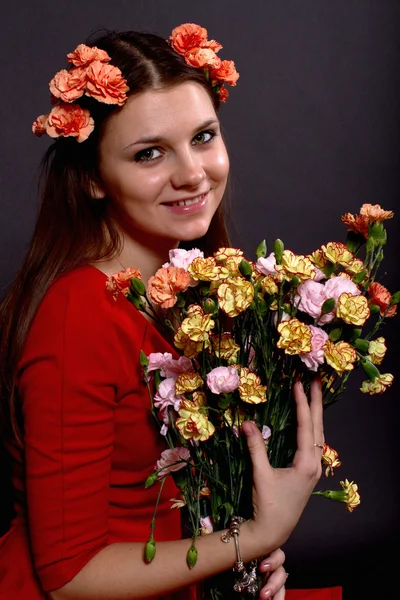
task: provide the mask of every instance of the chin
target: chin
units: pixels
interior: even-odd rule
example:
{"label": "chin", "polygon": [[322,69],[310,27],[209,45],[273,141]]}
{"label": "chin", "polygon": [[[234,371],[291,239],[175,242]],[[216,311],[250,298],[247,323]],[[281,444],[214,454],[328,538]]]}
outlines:
{"label": "chin", "polygon": [[179,240],[183,242],[188,242],[196,240],[202,238],[207,232],[210,226],[210,222],[209,222],[189,228],[182,228],[179,234]]}

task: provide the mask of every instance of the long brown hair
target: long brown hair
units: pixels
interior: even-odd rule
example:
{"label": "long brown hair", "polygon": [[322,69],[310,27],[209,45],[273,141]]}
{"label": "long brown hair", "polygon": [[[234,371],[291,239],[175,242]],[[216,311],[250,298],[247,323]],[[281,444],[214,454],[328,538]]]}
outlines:
{"label": "long brown hair", "polygon": [[[107,199],[93,200],[91,196],[91,183],[97,179],[97,152],[101,125],[112,112],[120,109],[100,103],[88,97],[83,97],[77,102],[82,106],[88,108],[95,122],[95,130],[84,143],[78,143],[70,138],[59,138],[50,146],[43,159],[41,175],[42,200],[33,235],[23,263],[0,305],[0,418],[4,440],[15,440],[22,445],[22,425],[16,390],[17,369],[27,334],[38,307],[52,281],[60,274],[87,263],[115,257],[121,251],[121,240],[113,222],[107,215]],[[206,89],[217,111],[219,107],[219,100],[202,70],[191,67],[160,37],[149,33],[103,31],[87,41],[87,45],[104,49],[111,58],[111,63],[120,69],[133,95],[147,90],[165,88],[189,81],[198,83]],[[215,215],[208,231],[202,239],[191,242],[208,254],[222,246],[229,246],[229,239],[222,204]]]}

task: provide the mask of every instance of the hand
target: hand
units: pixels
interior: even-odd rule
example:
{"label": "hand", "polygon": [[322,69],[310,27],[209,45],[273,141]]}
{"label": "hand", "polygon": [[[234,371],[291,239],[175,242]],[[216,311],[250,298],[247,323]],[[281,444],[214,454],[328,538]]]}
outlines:
{"label": "hand", "polygon": [[244,422],[242,427],[247,439],[253,467],[253,518],[241,527],[248,529],[252,539],[262,549],[260,555],[268,554],[272,548],[280,547],[286,541],[296,525],[322,472],[321,462],[322,450],[314,444],[323,445],[323,415],[321,382],[318,377],[311,385],[311,400],[309,405],[301,383],[297,382],[294,387],[294,394],[298,424],[297,433],[297,448],[291,468],[273,469],[269,463],[263,438],[257,427],[252,422]]}
{"label": "hand", "polygon": [[260,571],[266,574],[264,578],[262,590],[260,590],[259,599],[263,600],[267,599],[272,600],[284,600],[285,596],[285,585],[287,577],[287,574],[283,566],[285,559],[285,554],[280,548],[274,551],[260,563],[259,568]]}

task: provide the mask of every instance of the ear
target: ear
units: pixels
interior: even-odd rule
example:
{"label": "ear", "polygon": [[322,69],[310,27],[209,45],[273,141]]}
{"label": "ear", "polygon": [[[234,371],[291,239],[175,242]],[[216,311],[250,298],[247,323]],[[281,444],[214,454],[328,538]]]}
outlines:
{"label": "ear", "polygon": [[89,186],[90,191],[90,195],[92,199],[97,200],[105,198],[106,194],[106,193],[102,186],[97,182],[92,179],[90,182],[90,188]]}

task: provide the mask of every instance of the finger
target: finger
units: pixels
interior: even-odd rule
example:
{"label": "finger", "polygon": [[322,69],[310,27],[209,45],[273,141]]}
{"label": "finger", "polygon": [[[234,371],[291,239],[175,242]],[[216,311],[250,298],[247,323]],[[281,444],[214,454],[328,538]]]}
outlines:
{"label": "finger", "polygon": [[259,571],[263,573],[272,572],[274,571],[284,564],[285,558],[285,553],[279,548],[274,550],[270,555],[263,559],[259,566]]}
{"label": "finger", "polygon": [[[310,398],[310,409],[311,417],[313,425],[314,433],[314,443],[318,444],[323,446],[324,442],[323,421],[323,413],[322,390],[322,384],[321,380],[318,376],[312,383],[311,387]],[[322,452],[321,448],[317,447],[318,450]]]}
{"label": "finger", "polygon": [[247,442],[253,466],[253,477],[255,478],[262,475],[265,477],[267,470],[271,468],[268,459],[264,440],[257,426],[252,421],[246,421],[242,423],[242,429],[246,437]]}
{"label": "finger", "polygon": [[310,410],[308,403],[307,397],[304,391],[302,383],[299,381],[295,383],[293,391],[296,404],[297,424],[298,422],[297,435],[297,447],[300,452],[306,451],[309,452],[311,447],[313,450],[314,438],[313,424],[312,422]]}
{"label": "finger", "polygon": [[277,596],[283,598],[284,598],[284,588],[287,577],[286,576],[286,572],[283,566],[280,566],[277,570],[272,573],[271,574],[261,589],[259,595],[260,600],[272,599],[273,598],[275,599],[278,594],[283,592],[283,596]]}

